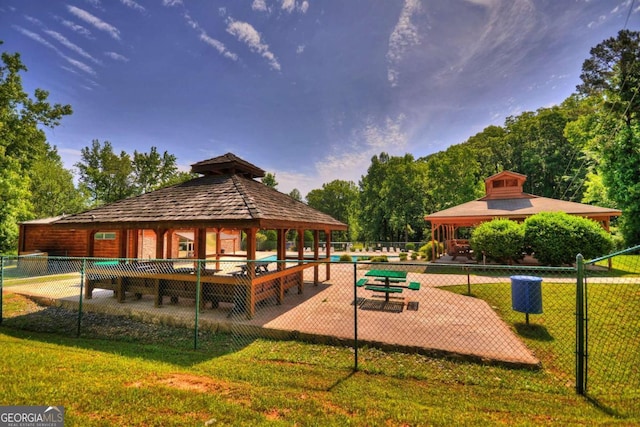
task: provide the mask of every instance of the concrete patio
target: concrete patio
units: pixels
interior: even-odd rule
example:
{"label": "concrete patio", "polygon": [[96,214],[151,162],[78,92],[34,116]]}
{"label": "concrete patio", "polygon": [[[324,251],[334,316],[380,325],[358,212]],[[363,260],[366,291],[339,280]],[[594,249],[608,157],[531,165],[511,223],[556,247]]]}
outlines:
{"label": "concrete patio", "polygon": [[[221,303],[218,308],[205,307],[198,313],[199,327],[217,331],[286,339],[302,339],[314,342],[354,344],[354,325],[357,317],[357,337],[359,344],[397,350],[444,356],[531,369],[540,367],[540,362],[518,337],[485,301],[439,289],[429,284],[442,283],[442,274],[436,281],[427,274],[409,272],[408,280],[422,283],[420,291],[407,291],[404,302],[411,302],[410,306],[405,304],[398,313],[375,310],[354,309],[354,301],[377,301],[372,292],[358,288],[354,296],[353,275],[354,266],[347,264],[332,264],[331,279],[318,285],[312,285],[312,277],[305,276],[304,293],[289,292],[280,306],[273,301],[267,301],[258,308],[253,318],[232,314],[233,305]],[[83,299],[83,310],[135,317],[144,321],[193,326],[195,317],[195,302],[189,299],[181,299],[178,304],[171,304],[167,301],[159,308],[154,307],[152,296],[144,296],[139,299],[128,295],[124,303],[118,303],[111,291],[96,289],[93,299]],[[29,296],[44,302],[65,305],[77,310],[80,293],[79,277],[53,282],[17,285],[4,288],[12,292]],[[466,284],[466,275],[447,278],[447,284]],[[365,270],[357,272],[360,278]]]}

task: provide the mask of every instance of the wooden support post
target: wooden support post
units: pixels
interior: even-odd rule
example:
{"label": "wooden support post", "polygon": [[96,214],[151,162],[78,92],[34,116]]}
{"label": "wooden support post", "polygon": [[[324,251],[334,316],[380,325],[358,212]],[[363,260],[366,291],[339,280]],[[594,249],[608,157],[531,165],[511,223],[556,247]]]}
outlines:
{"label": "wooden support post", "polygon": [[314,266],[314,285],[318,285],[319,283],[319,266],[317,262],[319,258],[319,230],[314,230],[313,233],[314,243],[314,247],[313,249],[314,253],[313,257],[316,262]]}
{"label": "wooden support post", "polygon": [[[255,263],[248,263],[247,268],[248,278],[248,285],[246,299],[246,305],[247,315],[250,319],[255,315],[255,291],[253,283],[255,276]],[[256,256],[256,240],[257,228],[250,228],[246,229],[245,228],[247,249],[247,260],[255,260]]]}
{"label": "wooden support post", "polygon": [[[298,236],[297,243],[299,265],[304,264],[304,243],[305,245],[304,236],[304,229],[297,229]],[[302,269],[298,274],[298,293],[301,294],[303,293],[304,276],[304,272]]]}
{"label": "wooden support post", "polygon": [[[329,230],[325,230],[326,252],[326,256],[328,261],[332,260],[331,259],[331,250],[330,252],[331,244],[331,231]],[[326,281],[330,280],[331,274],[330,266],[331,264],[329,261],[326,265]]]}
{"label": "wooden support post", "polygon": [[95,243],[95,234],[96,234],[98,230],[91,230],[88,234],[87,248],[87,252],[89,255],[89,257],[94,257]]}
{"label": "wooden support post", "polygon": [[[277,229],[277,260],[286,260],[286,237],[287,229]],[[284,297],[284,277],[280,277],[277,279],[278,283],[278,304],[282,304]],[[286,263],[282,262],[277,263],[277,270],[280,271],[284,270],[286,267]]]}
{"label": "wooden support post", "polygon": [[158,259],[163,259],[164,257],[164,237],[166,230],[167,229],[156,229],[155,231],[156,237],[155,258]]}

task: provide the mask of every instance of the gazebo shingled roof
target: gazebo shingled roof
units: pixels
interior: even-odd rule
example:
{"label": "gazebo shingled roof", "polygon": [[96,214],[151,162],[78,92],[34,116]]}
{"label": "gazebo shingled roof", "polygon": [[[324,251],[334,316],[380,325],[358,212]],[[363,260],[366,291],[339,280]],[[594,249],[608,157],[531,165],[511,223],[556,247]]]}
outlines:
{"label": "gazebo shingled roof", "polygon": [[266,229],[273,228],[292,228],[345,230],[348,226],[341,222],[261,183],[238,175],[207,175],[183,183],[112,203],[92,210],[62,218],[55,224],[89,228],[102,227],[120,228],[141,227],[153,228],[159,223],[176,228],[185,226],[232,227],[239,228],[253,226]]}
{"label": "gazebo shingled roof", "polygon": [[264,229],[275,228],[322,230],[347,230],[347,225],[249,177],[264,176],[264,171],[228,152],[222,156],[192,164],[192,172],[202,173],[204,176],[176,185],[115,202],[89,211],[65,217],[57,221],[55,225],[91,228],[109,227],[114,228],[154,228],[159,225],[175,228],[186,226],[195,227],[255,227]]}

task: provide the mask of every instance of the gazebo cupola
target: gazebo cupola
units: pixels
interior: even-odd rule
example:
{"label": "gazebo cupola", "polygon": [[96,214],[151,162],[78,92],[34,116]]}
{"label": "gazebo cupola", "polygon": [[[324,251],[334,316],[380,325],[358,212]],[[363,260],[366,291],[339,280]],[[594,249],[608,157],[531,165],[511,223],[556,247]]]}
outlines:
{"label": "gazebo cupola", "polygon": [[486,195],[480,200],[495,199],[503,199],[524,198],[528,196],[523,193],[523,185],[527,178],[525,175],[509,171],[503,171],[485,179],[485,189]]}
{"label": "gazebo cupola", "polygon": [[238,157],[232,153],[227,153],[227,154],[210,159],[198,162],[191,165],[191,173],[198,173],[206,176],[217,175],[239,175],[248,179],[261,178],[265,176],[265,171],[258,167]]}

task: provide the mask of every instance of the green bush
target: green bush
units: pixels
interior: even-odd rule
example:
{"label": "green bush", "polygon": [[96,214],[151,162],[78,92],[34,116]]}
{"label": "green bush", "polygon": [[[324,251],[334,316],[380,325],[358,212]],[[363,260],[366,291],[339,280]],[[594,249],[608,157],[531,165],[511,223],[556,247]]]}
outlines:
{"label": "green bush", "polygon": [[389,262],[388,259],[389,258],[385,255],[381,255],[379,256],[375,256],[370,258],[371,262]]}
{"label": "green bush", "polygon": [[342,254],[339,259],[340,262],[351,262],[353,261],[352,258],[349,254]]}
{"label": "green bush", "polygon": [[592,259],[609,253],[613,247],[612,237],[594,220],[558,212],[553,213],[549,212],[534,215],[526,219],[524,223],[525,240],[532,250],[538,262],[544,265],[552,265],[557,266],[565,264],[574,264],[577,254],[582,254],[585,259]]}
{"label": "green bush", "polygon": [[[432,243],[431,241],[420,247],[419,251],[422,258],[428,261],[431,261],[433,257],[432,247]],[[436,252],[442,253],[444,251],[444,247],[443,243],[439,242],[435,242],[436,246],[437,244]],[[412,258],[415,259],[417,258]]]}
{"label": "green bush", "polygon": [[402,261],[407,261],[408,255],[409,254],[405,252],[401,252],[399,255],[399,260]]}
{"label": "green bush", "polygon": [[482,259],[483,254],[487,259],[503,263],[509,263],[521,259],[524,245],[524,230],[521,224],[507,219],[495,219],[491,221],[483,223],[474,229],[469,243],[475,255],[478,260]]}
{"label": "green bush", "polygon": [[411,259],[413,260],[417,260],[419,255],[418,252],[412,252],[411,255]]}
{"label": "green bush", "polygon": [[408,243],[406,243],[405,248],[406,251],[414,251],[415,249],[415,244],[410,242]]}

